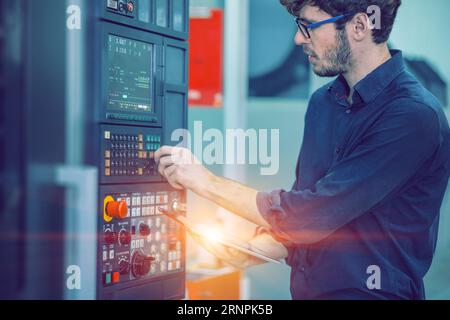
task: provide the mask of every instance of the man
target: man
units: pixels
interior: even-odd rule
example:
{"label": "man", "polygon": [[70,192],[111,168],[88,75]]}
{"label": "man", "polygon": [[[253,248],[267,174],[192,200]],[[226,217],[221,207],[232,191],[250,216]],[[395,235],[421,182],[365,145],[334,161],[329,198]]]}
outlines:
{"label": "man", "polygon": [[[186,149],[164,147],[155,154],[160,172],[173,187],[189,189],[263,228],[269,232],[258,233],[252,242],[272,255],[282,258],[292,267],[291,290],[293,299],[425,299],[423,279],[431,264],[436,245],[440,208],[447,185],[450,169],[450,129],[438,101],[406,71],[401,51],[389,51],[387,44],[401,0],[279,0],[296,18],[299,29],[295,37],[296,45],[302,45],[317,75],[338,78],[312,95],[307,113],[304,139],[298,162],[295,184],[290,192],[282,190],[264,193],[214,175],[195,160],[190,163],[185,160],[193,155]],[[381,11],[381,27],[375,30],[367,14],[369,5],[377,5]],[[234,256],[219,248],[208,248],[218,255],[235,263],[244,263],[244,257],[238,254]]]}

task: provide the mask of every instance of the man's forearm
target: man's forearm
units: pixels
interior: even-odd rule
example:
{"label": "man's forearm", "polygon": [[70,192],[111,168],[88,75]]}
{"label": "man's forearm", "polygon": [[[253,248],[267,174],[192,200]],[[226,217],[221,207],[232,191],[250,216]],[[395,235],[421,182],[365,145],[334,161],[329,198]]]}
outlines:
{"label": "man's forearm", "polygon": [[270,228],[270,226],[260,213],[258,209],[256,200],[258,191],[231,180],[230,180],[212,175],[211,176],[206,183],[198,188],[198,190],[192,190],[197,194],[211,201],[233,213],[255,224],[266,228]]}

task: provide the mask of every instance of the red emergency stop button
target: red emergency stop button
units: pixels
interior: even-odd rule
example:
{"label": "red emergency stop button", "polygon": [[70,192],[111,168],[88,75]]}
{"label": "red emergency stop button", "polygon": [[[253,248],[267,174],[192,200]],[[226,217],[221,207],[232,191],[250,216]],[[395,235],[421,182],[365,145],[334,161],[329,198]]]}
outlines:
{"label": "red emergency stop button", "polygon": [[125,219],[128,215],[128,207],[126,201],[122,200],[123,201],[111,201],[107,202],[105,210],[106,211],[106,215],[112,218],[121,219]]}

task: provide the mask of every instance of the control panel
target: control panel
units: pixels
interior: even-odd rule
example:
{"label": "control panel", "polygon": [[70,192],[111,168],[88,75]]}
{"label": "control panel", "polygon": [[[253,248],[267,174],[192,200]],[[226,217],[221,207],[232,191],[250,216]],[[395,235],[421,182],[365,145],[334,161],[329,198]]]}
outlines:
{"label": "control panel", "polygon": [[[184,195],[177,191],[167,189],[167,185],[161,184],[147,188],[143,186],[130,187],[132,186],[106,187],[101,189],[102,201],[103,205],[101,209],[103,213],[100,220],[101,230],[100,243],[101,247],[99,258],[102,262],[101,277],[102,286],[107,290],[125,286],[136,281],[155,280],[185,271],[184,229],[173,220],[162,214],[161,210],[177,215],[184,213],[178,209],[185,202]],[[120,193],[115,193],[115,190],[124,190]]]}
{"label": "control panel", "polygon": [[161,33],[174,38],[188,40],[188,22],[189,0],[103,0],[106,4],[105,8],[102,12],[102,17],[106,20],[117,21],[139,28],[148,30],[157,33]]}
{"label": "control panel", "polygon": [[147,128],[123,126],[105,126],[101,127],[102,136],[101,151],[102,158],[101,167],[102,176],[100,180],[104,183],[112,183],[135,182],[143,181],[148,182],[160,182],[162,179],[158,172],[154,158],[154,152],[161,147],[162,139],[162,132],[160,128]]}
{"label": "control panel", "polygon": [[97,277],[97,295],[99,299],[182,299],[185,292],[185,255],[186,249],[184,228],[164,214],[185,215],[186,195],[184,191],[174,190],[158,172],[154,153],[163,145],[171,144],[170,138],[173,131],[187,128],[187,83],[188,49],[187,42],[188,0],[104,0],[96,32],[99,51],[97,58],[100,89],[95,98],[99,108],[95,110],[97,139],[96,160],[99,170]]}
{"label": "control panel", "polygon": [[155,151],[164,145],[172,145],[171,136],[174,130],[187,128],[189,0],[74,0],[0,1],[0,235],[1,287],[0,298],[90,300],[150,300],[183,299],[185,295],[185,229],[160,212],[175,215],[186,215],[186,193],[182,190],[175,190],[159,175],[155,161]]}

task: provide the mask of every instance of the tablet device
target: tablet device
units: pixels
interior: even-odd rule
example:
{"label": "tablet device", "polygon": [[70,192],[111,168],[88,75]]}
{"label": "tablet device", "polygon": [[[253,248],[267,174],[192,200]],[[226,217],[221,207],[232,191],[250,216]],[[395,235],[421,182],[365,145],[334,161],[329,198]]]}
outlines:
{"label": "tablet device", "polygon": [[254,247],[249,243],[240,239],[233,237],[229,235],[223,235],[219,237],[214,237],[214,239],[205,231],[195,227],[193,225],[186,217],[180,215],[178,216],[172,215],[164,211],[160,211],[165,215],[187,228],[190,232],[196,235],[216,242],[220,244],[234,249],[260,259],[267,262],[273,262],[271,263],[282,264],[279,260],[269,256],[262,251]]}

